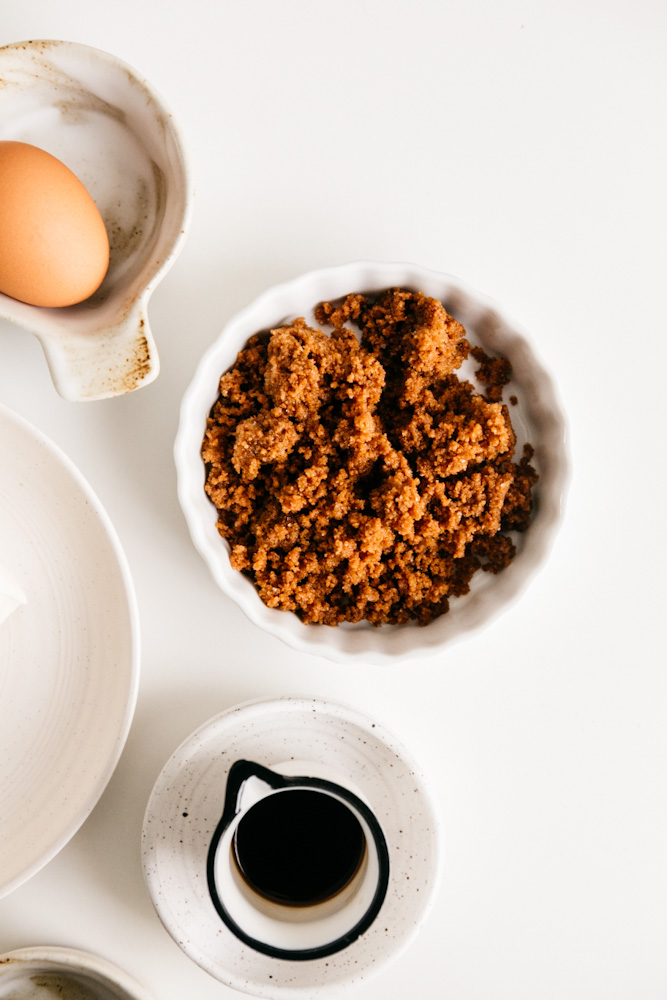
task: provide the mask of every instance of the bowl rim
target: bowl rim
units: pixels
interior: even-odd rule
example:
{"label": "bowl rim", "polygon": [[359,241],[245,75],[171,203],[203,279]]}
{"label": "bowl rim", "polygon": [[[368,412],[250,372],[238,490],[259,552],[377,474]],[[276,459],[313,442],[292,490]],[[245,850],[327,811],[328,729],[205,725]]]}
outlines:
{"label": "bowl rim", "polygon": [[[116,109],[123,117],[123,126],[140,144],[146,167],[153,158],[152,140],[159,147],[164,194],[154,212],[148,237],[136,247],[119,251],[114,262],[113,254],[101,288],[85,301],[61,308],[36,307],[0,293],[0,316],[36,336],[42,346],[55,388],[64,398],[81,402],[117,396],[152,383],[160,373],[160,357],[148,316],[149,299],[180,256],[191,227],[195,194],[190,154],[181,124],[163,95],[142,72],[112,52],[82,43],[62,39],[37,38],[0,45],[0,69],[4,68],[9,95],[21,94],[26,74],[39,81],[41,75],[28,72],[35,63],[53,63],[64,75],[81,71],[81,88],[93,96],[107,98],[110,80],[120,95]],[[44,85],[53,98],[60,93],[61,79],[44,74]],[[139,107],[151,122],[150,129],[140,129],[129,111]],[[49,146],[49,150],[79,175],[75,165],[60,151]],[[0,120],[12,119],[12,98]],[[35,135],[21,139],[46,149]],[[95,200],[104,216],[103,206]],[[68,133],[60,128],[62,138]]]}
{"label": "bowl rim", "polygon": [[182,184],[180,212],[174,226],[175,235],[169,249],[142,288],[137,297],[146,299],[161,281],[175,262],[181,251],[189,233],[193,212],[194,189],[192,164],[182,125],[173,112],[169,103],[160,90],[140,71],[122,58],[107,50],[88,44],[70,40],[53,38],[30,38],[0,45],[0,60],[4,53],[25,51],[32,54],[47,47],[72,52],[98,60],[127,77],[131,85],[143,89],[157,111],[162,115],[164,127],[170,132],[174,143],[174,150],[178,155],[179,167]]}
{"label": "bowl rim", "polygon": [[109,960],[85,950],[63,946],[49,945],[39,945],[15,949],[0,955],[0,984],[6,971],[24,967],[28,976],[35,973],[30,968],[36,966],[43,971],[69,973],[92,978],[112,991],[121,1000],[152,1000],[152,997],[134,977]]}
{"label": "bowl rim", "polygon": [[[569,429],[556,384],[524,328],[495,300],[454,275],[407,262],[360,260],[310,271],[266,289],[230,318],[200,359],[181,403],[179,424],[174,444],[178,497],[193,542],[220,589],[238,605],[249,620],[294,649],[338,662],[392,663],[433,658],[489,625],[514,604],[529,584],[544,568],[564,516],[571,475]],[[431,296],[434,285],[449,293],[434,296],[443,299],[458,294],[484,313],[495,317],[509,329],[516,349],[521,348],[529,358],[532,381],[540,381],[541,393],[548,405],[540,403],[541,410],[552,420],[551,443],[550,510],[540,511],[539,531],[535,522],[524,536],[530,541],[530,567],[524,557],[522,574],[517,573],[517,559],[494,579],[496,592],[505,592],[504,599],[484,608],[481,619],[458,620],[450,611],[423,628],[412,624],[368,626],[365,636],[404,636],[410,631],[416,641],[375,641],[343,648],[330,636],[342,634],[347,626],[304,625],[295,615],[265,607],[251,582],[229,566],[227,543],[218,536],[215,548],[211,543],[210,524],[202,519],[202,509],[208,509],[214,523],[214,506],[203,493],[204,467],[198,451],[204,432],[208,413],[217,396],[211,390],[217,366],[216,388],[221,374],[230,366],[219,361],[233,349],[232,364],[238,348],[252,333],[287,321],[279,305],[301,299],[312,288],[324,284],[343,290],[327,295],[332,299],[348,292],[399,286],[418,288]],[[444,635],[435,639],[432,626],[445,621]],[[274,321],[268,323],[262,319],[273,310]],[[298,310],[287,313],[291,317],[302,314]],[[209,406],[205,413],[202,402],[205,397]],[[321,296],[309,299],[314,306]],[[471,594],[455,600],[466,601]]]}

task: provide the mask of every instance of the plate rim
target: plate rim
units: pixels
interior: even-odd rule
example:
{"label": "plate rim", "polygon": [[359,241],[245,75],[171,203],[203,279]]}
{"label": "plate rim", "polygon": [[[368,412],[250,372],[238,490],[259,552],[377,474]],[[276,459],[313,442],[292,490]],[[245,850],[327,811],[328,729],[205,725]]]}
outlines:
{"label": "plate rim", "polygon": [[21,414],[0,401],[0,424],[11,423],[22,433],[44,448],[67,475],[90,508],[107,538],[122,580],[127,609],[131,655],[128,667],[129,682],[122,720],[111,752],[95,783],[88,792],[85,801],[61,828],[57,836],[51,839],[50,845],[19,873],[0,883],[0,898],[5,897],[24,884],[55,858],[78,831],[99,801],[114,773],[126,744],[133,720],[139,693],[141,640],[138,602],[128,560],[113,522],[95,491],[74,462],[59,445],[38,427]]}

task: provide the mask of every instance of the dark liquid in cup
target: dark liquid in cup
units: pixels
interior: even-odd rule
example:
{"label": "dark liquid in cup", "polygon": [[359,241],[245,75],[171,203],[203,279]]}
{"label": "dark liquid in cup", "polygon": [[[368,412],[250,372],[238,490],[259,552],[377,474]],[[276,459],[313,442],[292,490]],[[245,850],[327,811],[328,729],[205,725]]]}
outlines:
{"label": "dark liquid in cup", "polygon": [[251,807],[241,820],[234,835],[234,856],[241,874],[249,886],[265,898],[284,905],[303,906],[315,904],[330,898],[346,886],[359,869],[365,854],[366,842],[360,823],[351,810],[331,795],[306,789],[297,789],[270,795]]}

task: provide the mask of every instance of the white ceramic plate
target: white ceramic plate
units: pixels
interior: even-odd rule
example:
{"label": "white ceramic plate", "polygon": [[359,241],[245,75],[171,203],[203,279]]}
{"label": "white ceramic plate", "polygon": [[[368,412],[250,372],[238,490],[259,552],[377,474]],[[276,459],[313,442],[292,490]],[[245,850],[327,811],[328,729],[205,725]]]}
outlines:
{"label": "white ceramic plate", "polygon": [[[497,304],[454,277],[410,264],[361,262],[313,272],[267,291],[230,321],[202,359],[182,403],[180,424],[175,446],[179,497],[194,543],[222,590],[237,602],[248,618],[292,647],[338,661],[394,662],[435,655],[486,625],[513,603],[533,576],[544,566],[560,519],[569,476],[565,420],[552,379],[522,329]],[[250,580],[230,566],[228,544],[218,535],[216,510],[204,492],[205,469],[200,452],[209,412],[217,397],[220,375],[232,366],[238,353],[252,334],[281,325],[300,315],[316,325],[312,310],[322,300],[336,299],[350,292],[372,292],[394,285],[419,290],[442,301],[450,313],[465,326],[470,343],[482,346],[489,354],[505,356],[512,364],[513,378],[504,391],[505,402],[514,394],[519,404],[511,407],[511,417],[518,439],[517,458],[526,439],[536,448],[533,463],[541,477],[534,490],[535,510],[529,531],[515,536],[518,554],[509,567],[496,575],[480,572],[474,575],[469,595],[452,600],[449,612],[422,628],[415,624],[375,626],[365,623],[332,627],[302,623],[295,614],[265,607]],[[468,361],[460,373],[473,380],[474,362]]]}
{"label": "white ceramic plate", "polygon": [[0,559],[26,593],[27,601],[0,626],[0,815],[3,821],[0,842],[0,895],[4,895],[34,874],[64,846],[96,804],[114,769],[126,739],[136,700],[139,665],[138,619],[132,581],[117,536],[98,499],[68,458],[40,432],[6,407],[0,405]]}
{"label": "white ceramic plate", "polygon": [[[412,942],[430,909],[440,879],[441,839],[438,814],[425,779],[405,748],[379,724],[350,708],[316,699],[288,697],[244,703],[210,720],[181,745],[164,767],[148,802],[143,831],[143,865],[147,884],[160,919],[181,948],[213,977],[238,990],[265,998],[316,997],[344,989],[382,969]],[[348,779],[372,807],[384,831],[390,855],[390,883],[380,915],[364,935],[343,951],[319,960],[293,961],[268,957],[241,943],[218,917],[207,889],[206,866],[208,847],[222,813],[227,776],[232,762],[245,758],[271,767],[292,759],[323,765]]]}

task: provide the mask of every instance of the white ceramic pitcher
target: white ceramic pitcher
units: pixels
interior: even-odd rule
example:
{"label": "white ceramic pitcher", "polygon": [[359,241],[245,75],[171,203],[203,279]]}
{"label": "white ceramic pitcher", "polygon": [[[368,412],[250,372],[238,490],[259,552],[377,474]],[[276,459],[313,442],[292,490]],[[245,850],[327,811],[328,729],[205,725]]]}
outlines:
{"label": "white ceramic pitcher", "polygon": [[[347,947],[368,929],[379,914],[389,884],[389,855],[383,831],[369,804],[356,793],[345,779],[332,780],[322,776],[322,767],[300,764],[298,769],[303,772],[292,776],[247,760],[238,760],[229,770],[223,812],[212,839],[208,853],[207,874],[211,899],[220,918],[241,941],[258,951],[278,959],[305,960],[326,957]],[[344,806],[361,827],[365,846],[361,863],[348,882],[328,898],[311,904],[294,906],[267,899],[244,881],[235,856],[234,843],[242,820],[269,797],[286,796],[304,790],[331,797]],[[267,840],[276,834],[268,825],[265,832]]]}

